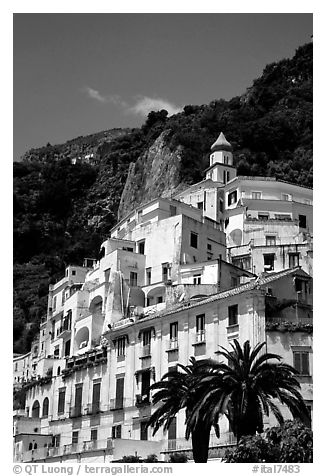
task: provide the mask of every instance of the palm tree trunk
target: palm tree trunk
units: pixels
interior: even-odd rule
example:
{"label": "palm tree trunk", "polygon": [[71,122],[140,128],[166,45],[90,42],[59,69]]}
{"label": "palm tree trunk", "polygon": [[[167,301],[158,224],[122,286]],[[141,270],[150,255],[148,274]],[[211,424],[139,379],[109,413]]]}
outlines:
{"label": "palm tree trunk", "polygon": [[195,430],[192,431],[192,442],[193,456],[195,463],[206,463],[208,458],[208,454],[210,435],[210,429],[208,429],[202,425],[197,425]]}

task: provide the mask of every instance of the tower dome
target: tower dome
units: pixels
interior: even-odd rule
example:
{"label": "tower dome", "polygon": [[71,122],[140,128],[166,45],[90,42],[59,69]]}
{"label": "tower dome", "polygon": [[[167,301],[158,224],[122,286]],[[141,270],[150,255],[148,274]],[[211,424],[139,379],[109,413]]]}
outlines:
{"label": "tower dome", "polygon": [[231,145],[226,139],[223,133],[224,132],[221,132],[218,138],[213,144],[211,147],[211,151],[213,152],[218,151],[232,151],[232,147]]}

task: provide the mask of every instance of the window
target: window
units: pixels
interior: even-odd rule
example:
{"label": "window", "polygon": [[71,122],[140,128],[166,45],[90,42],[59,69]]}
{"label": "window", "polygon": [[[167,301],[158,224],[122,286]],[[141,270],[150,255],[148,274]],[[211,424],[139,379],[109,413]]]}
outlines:
{"label": "window", "polygon": [[142,372],[141,381],[141,397],[142,402],[149,402],[149,396],[151,381],[151,371],[149,370],[145,370],[147,371]]}
{"label": "window", "polygon": [[201,210],[205,209],[204,208],[204,203],[202,200],[201,202],[197,202],[197,208]]}
{"label": "window", "polygon": [[196,332],[204,331],[205,329],[205,314],[200,315],[196,316]]}
{"label": "window", "polygon": [[143,440],[148,440],[148,432],[147,421],[142,421],[140,427],[140,439]]}
{"label": "window", "polygon": [[196,316],[196,341],[197,343],[206,341],[205,340],[205,314],[200,315]]}
{"label": "window", "polygon": [[140,220],[142,216],[142,212],[143,214],[142,210],[141,210],[137,212],[137,216],[138,220]]}
{"label": "window", "polygon": [[56,310],[57,296],[54,296],[53,299],[53,303],[52,308],[53,306],[53,311],[55,311]]}
{"label": "window", "polygon": [[269,271],[274,270],[275,253],[272,254],[265,254],[263,255],[264,259],[264,271]]}
{"label": "window", "polygon": [[75,276],[76,274],[76,270],[72,270],[72,276]]}
{"label": "window", "polygon": [[170,205],[170,216],[175,216],[176,214],[176,206]]}
{"label": "window", "polygon": [[118,357],[125,356],[126,339],[124,335],[123,337],[118,338],[117,343],[117,355]]}
{"label": "window", "polygon": [[237,304],[228,307],[228,326],[231,326],[238,325],[238,306]]}
{"label": "window", "polygon": [[232,264],[242,269],[249,270],[251,269],[251,257],[249,256],[243,256],[245,257],[240,257],[232,258]]}
{"label": "window", "polygon": [[260,192],[253,192],[251,193],[252,199],[261,199],[262,197],[262,193]]}
{"label": "window", "polygon": [[276,246],[276,236],[274,235],[266,235],[266,246]]}
{"label": "window", "polygon": [[116,402],[115,407],[116,409],[120,409],[123,408],[124,392],[124,377],[120,377],[116,379]]}
{"label": "window", "polygon": [[219,202],[219,209],[222,214],[224,210],[224,204],[223,200],[220,199]]}
{"label": "window", "polygon": [[299,227],[302,228],[306,228],[307,226],[306,220],[306,216],[304,215],[300,215],[299,213]]}
{"label": "window", "polygon": [[157,296],[157,304],[164,302],[163,301],[163,296]]}
{"label": "window", "polygon": [[195,274],[197,275],[193,275],[193,284],[197,285],[201,284],[201,274]]}
{"label": "window", "polygon": [[91,429],[91,441],[97,441],[98,431],[97,429]]}
{"label": "window", "polygon": [[19,370],[18,369],[18,364],[16,361],[15,366],[15,371]]}
{"label": "window", "polygon": [[289,268],[291,268],[299,266],[299,253],[289,253]]}
{"label": "window", "polygon": [[93,384],[92,403],[92,413],[98,413],[100,409],[100,399],[101,387],[101,383],[99,382],[94,382]]}
{"label": "window", "polygon": [[150,330],[145,330],[142,334],[142,340],[143,346],[146,346],[151,344],[151,330],[149,329]]}
{"label": "window", "polygon": [[173,341],[177,341],[178,337],[178,322],[175,322],[170,324],[170,340]]}
{"label": "window", "polygon": [[79,432],[77,431],[73,431],[72,434],[72,442],[73,446],[74,444],[78,444],[78,438]]}
{"label": "window", "polygon": [[121,439],[121,425],[117,425],[112,427],[112,439]]}
{"label": "window", "polygon": [[281,214],[275,213],[274,216],[275,219],[280,220],[291,220],[291,215],[289,214]]}
{"label": "window", "polygon": [[58,407],[58,414],[60,414],[64,413],[65,407],[65,393],[66,389],[64,388],[60,389],[59,390]]}
{"label": "window", "polygon": [[282,194],[281,197],[282,200],[287,201],[291,201],[292,197],[290,194]]}
{"label": "window", "polygon": [[260,220],[265,221],[269,219],[269,213],[265,212],[267,213],[258,213],[258,220]]}
{"label": "window", "polygon": [[237,276],[231,276],[231,287],[233,288],[238,286],[239,284],[239,280]]}
{"label": "window", "polygon": [[83,388],[82,384],[77,384],[75,388],[75,405],[74,412],[76,417],[81,415],[82,405],[82,392]]}
{"label": "window", "polygon": [[207,243],[207,250],[211,251],[212,249],[212,245],[209,243]]}
{"label": "window", "polygon": [[198,246],[198,234],[194,232],[191,232],[190,235],[190,246],[194,248],[197,248]]}
{"label": "window", "polygon": [[145,253],[145,241],[142,241],[138,243],[138,253],[144,255]]}
{"label": "window", "polygon": [[137,286],[137,273],[132,271],[130,273],[130,285],[131,287],[136,286]]}
{"label": "window", "polygon": [[49,404],[49,400],[47,397],[43,400],[42,417],[46,417],[48,416]]}
{"label": "window", "polygon": [[169,263],[163,263],[162,266],[162,281],[165,282],[171,278],[171,268]]}
{"label": "window", "polygon": [[236,190],[234,191],[229,193],[228,196],[228,204],[229,206],[237,202],[237,192]]}
{"label": "window", "polygon": [[149,285],[151,284],[151,276],[152,268],[147,268],[146,271],[146,284]]}
{"label": "window", "polygon": [[309,364],[309,352],[307,351],[293,351],[293,364],[294,368],[298,371],[300,375],[304,375],[306,376],[310,375]]}
{"label": "window", "polygon": [[224,184],[228,183],[230,179],[230,175],[229,171],[224,170],[223,173],[223,182]]}
{"label": "window", "polygon": [[59,447],[60,445],[61,435],[59,434],[52,436],[52,446],[55,447]]}

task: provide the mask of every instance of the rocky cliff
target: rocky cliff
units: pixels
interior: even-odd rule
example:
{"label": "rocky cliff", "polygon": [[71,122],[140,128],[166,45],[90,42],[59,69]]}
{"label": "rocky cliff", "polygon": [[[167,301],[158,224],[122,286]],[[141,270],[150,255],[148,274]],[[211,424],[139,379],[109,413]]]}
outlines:
{"label": "rocky cliff", "polygon": [[152,146],[139,157],[136,162],[130,164],[127,179],[121,197],[118,213],[118,218],[121,219],[131,211],[136,206],[149,201],[158,197],[170,197],[178,190],[187,185],[180,184],[180,178],[182,151],[182,146],[178,146],[175,150],[171,150],[166,141],[167,131],[165,131],[156,139]]}

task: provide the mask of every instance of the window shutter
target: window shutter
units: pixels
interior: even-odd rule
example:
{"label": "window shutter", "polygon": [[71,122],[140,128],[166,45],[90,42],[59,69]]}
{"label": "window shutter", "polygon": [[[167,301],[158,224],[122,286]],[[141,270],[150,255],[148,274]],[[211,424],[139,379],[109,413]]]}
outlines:
{"label": "window shutter", "polygon": [[295,354],[294,352],[294,367],[300,374],[301,372],[301,357],[300,353],[296,352]]}
{"label": "window shutter", "polygon": [[305,375],[309,375],[309,353],[307,352],[305,352],[301,354],[302,362],[302,374]]}

